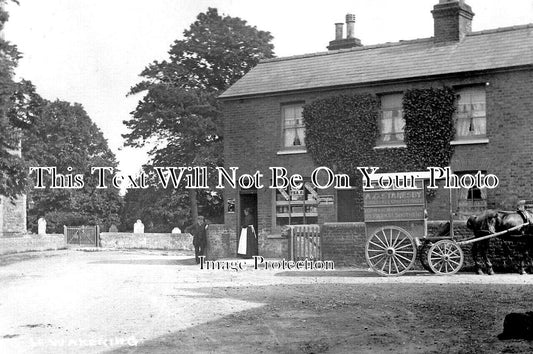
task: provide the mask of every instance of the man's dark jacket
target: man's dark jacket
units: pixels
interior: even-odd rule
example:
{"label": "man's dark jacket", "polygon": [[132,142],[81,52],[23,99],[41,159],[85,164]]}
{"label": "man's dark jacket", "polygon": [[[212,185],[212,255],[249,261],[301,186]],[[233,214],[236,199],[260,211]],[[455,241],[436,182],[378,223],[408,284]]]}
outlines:
{"label": "man's dark jacket", "polygon": [[199,225],[198,223],[194,223],[196,224],[189,226],[186,230],[186,232],[189,232],[192,236],[193,234],[193,244],[194,246],[198,246],[205,247],[206,245],[206,234],[207,224]]}

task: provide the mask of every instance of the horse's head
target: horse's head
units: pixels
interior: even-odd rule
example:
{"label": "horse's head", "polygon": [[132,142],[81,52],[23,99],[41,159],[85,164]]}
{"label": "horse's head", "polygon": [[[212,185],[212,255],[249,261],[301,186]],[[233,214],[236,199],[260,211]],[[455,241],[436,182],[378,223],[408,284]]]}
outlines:
{"label": "horse's head", "polygon": [[491,233],[495,233],[497,224],[500,219],[498,212],[491,210],[486,210],[481,214],[476,216],[474,215],[469,217],[467,221],[466,226],[474,232],[479,231],[488,231]]}
{"label": "horse's head", "polygon": [[468,219],[466,223],[467,228],[468,228],[473,231],[477,230],[476,229],[476,217],[475,215],[471,215]]}

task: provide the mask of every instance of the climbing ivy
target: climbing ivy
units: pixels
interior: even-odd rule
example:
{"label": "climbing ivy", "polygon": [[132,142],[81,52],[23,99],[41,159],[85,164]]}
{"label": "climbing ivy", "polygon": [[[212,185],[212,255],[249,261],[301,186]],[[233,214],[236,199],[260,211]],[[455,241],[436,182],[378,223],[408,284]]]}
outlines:
{"label": "climbing ivy", "polygon": [[378,122],[379,102],[375,96],[367,95],[357,95],[353,96],[341,95],[316,100],[305,106],[303,112],[304,121],[306,128],[306,146],[314,160],[319,166],[327,166],[339,172],[356,175],[358,166],[364,165],[372,160],[373,148],[379,135]]}
{"label": "climbing ivy", "polygon": [[429,166],[436,166],[441,167],[448,166],[453,153],[453,146],[450,145],[450,141],[454,138],[455,131],[453,117],[455,110],[455,92],[450,88],[447,87],[439,89],[434,88],[411,90],[406,92],[403,98],[403,102],[404,118],[406,123],[405,128],[405,141],[409,153],[415,161],[415,168],[421,169],[425,169]]}
{"label": "climbing ivy", "polygon": [[[417,89],[405,91],[403,99],[403,113],[405,120],[405,148],[397,148],[375,149],[380,133],[378,124],[380,112],[380,105],[378,97],[369,94],[361,95],[338,95],[315,100],[304,107],[303,114],[306,131],[306,145],[316,165],[330,167],[336,172],[350,174],[352,186],[361,186],[361,175],[356,167],[363,166],[380,166],[379,172],[395,172],[425,170],[429,166],[445,167],[449,165],[454,150],[450,143],[454,136],[453,116],[455,109],[455,92],[450,88]],[[362,200],[361,190],[357,188],[357,200]]]}

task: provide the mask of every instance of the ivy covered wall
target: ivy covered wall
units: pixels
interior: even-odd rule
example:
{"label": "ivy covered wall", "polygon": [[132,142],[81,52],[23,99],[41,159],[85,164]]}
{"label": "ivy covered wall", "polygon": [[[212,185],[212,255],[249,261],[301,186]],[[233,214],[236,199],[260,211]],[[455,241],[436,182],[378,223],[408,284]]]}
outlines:
{"label": "ivy covered wall", "polygon": [[[455,134],[453,115],[455,111],[455,92],[450,88],[411,89],[404,92],[403,101],[403,116],[405,120],[404,139],[406,147],[398,148],[375,148],[380,134],[379,122],[380,114],[380,100],[378,96],[369,94],[359,95],[340,95],[317,99],[304,106],[303,116],[306,128],[306,146],[314,161],[319,166],[328,166],[336,172],[351,175],[351,186],[361,186],[361,174],[356,168],[362,166],[373,166],[380,167],[379,172],[423,171],[429,166],[445,167],[449,165],[454,149],[450,144]],[[357,215],[362,215],[362,190],[356,187],[356,204],[360,209]]]}

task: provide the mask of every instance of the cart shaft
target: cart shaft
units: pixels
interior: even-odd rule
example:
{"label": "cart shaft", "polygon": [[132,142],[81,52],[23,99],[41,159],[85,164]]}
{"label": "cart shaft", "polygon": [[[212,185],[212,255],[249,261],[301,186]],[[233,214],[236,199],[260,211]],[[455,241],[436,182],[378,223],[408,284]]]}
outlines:
{"label": "cart shaft", "polygon": [[520,225],[515,226],[509,229],[495,233],[480,237],[466,240],[457,242],[458,245],[464,245],[480,241],[491,238],[498,237],[519,229],[527,225],[529,225],[529,223],[528,222]]}

